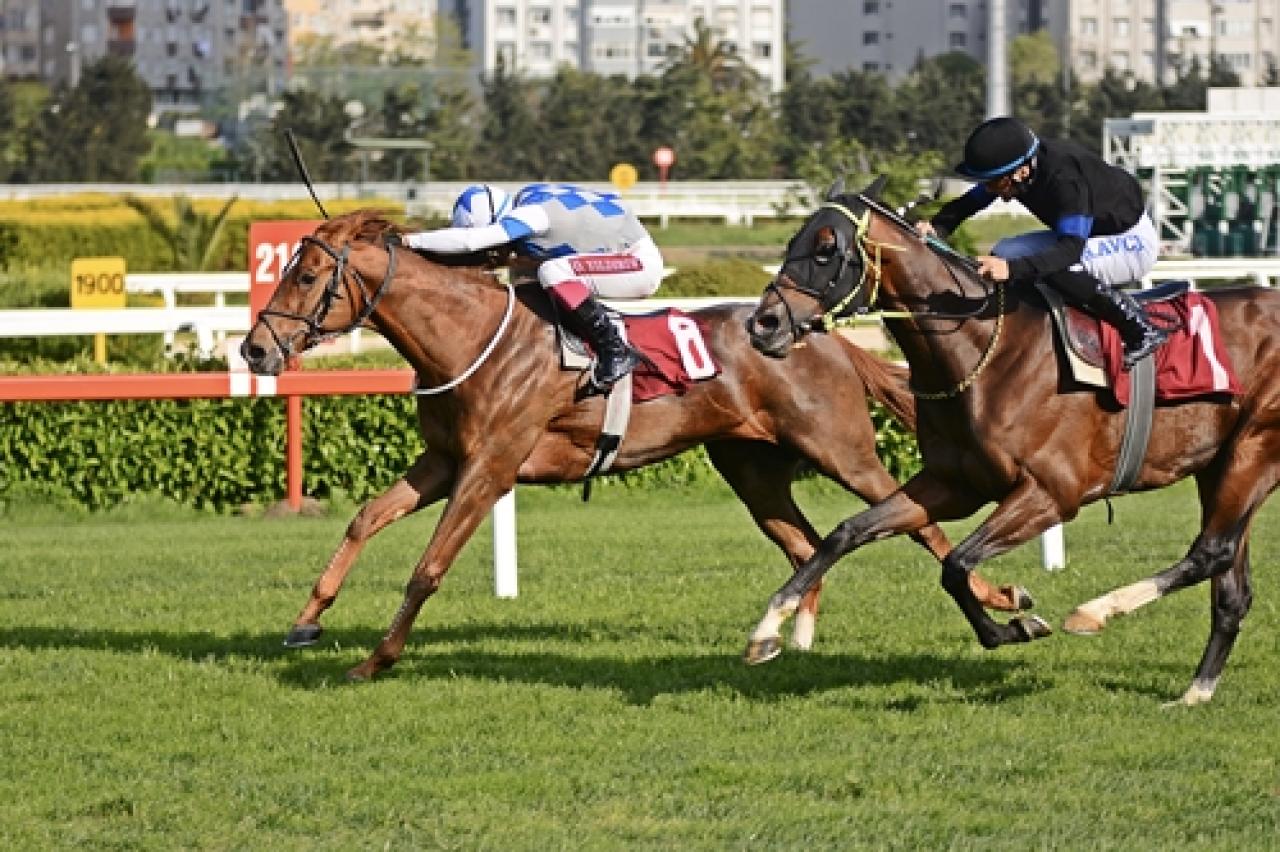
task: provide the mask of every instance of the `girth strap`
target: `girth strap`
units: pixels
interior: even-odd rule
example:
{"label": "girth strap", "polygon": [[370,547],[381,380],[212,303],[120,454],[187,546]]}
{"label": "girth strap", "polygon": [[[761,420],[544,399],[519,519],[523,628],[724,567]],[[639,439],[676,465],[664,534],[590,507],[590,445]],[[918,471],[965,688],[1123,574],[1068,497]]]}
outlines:
{"label": "girth strap", "polygon": [[1109,493],[1114,494],[1124,493],[1132,487],[1136,480],[1147,451],[1153,421],[1155,393],[1155,356],[1149,356],[1137,362],[1130,370],[1130,402],[1126,410],[1125,428]]}

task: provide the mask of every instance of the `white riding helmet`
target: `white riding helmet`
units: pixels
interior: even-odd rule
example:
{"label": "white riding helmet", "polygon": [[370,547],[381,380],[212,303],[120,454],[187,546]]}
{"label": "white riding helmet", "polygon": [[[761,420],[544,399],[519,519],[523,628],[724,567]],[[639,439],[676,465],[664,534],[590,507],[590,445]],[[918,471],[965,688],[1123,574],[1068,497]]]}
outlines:
{"label": "white riding helmet", "polygon": [[453,208],[451,221],[454,227],[470,228],[483,227],[493,224],[511,209],[511,197],[499,187],[488,184],[476,184],[466,188],[459,196]]}

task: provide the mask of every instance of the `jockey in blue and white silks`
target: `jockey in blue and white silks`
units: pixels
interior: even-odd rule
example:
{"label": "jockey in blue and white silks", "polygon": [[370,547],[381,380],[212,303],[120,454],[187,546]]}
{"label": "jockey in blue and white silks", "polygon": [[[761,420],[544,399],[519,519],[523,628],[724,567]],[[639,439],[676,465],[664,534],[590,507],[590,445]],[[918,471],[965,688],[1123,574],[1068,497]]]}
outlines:
{"label": "jockey in blue and white silks", "polygon": [[595,191],[567,184],[533,183],[510,195],[496,186],[485,184],[471,185],[459,196],[452,213],[452,227],[403,236],[404,244],[414,249],[442,253],[468,253],[508,245],[519,255],[539,262],[537,275],[541,284],[577,323],[579,331],[591,342],[598,358],[591,380],[603,393],[635,366],[636,356],[621,337],[597,298],[640,298],[654,294],[660,284],[664,266],[661,253],[641,222],[616,193]]}

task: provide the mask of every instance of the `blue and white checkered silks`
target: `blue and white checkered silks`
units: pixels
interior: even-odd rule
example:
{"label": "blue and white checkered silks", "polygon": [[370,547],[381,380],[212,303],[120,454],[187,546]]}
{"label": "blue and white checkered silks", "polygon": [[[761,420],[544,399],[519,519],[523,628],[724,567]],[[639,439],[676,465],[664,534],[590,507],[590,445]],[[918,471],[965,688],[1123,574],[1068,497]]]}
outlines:
{"label": "blue and white checkered silks", "polygon": [[477,184],[468,187],[460,194],[453,208],[451,221],[453,226],[470,228],[483,227],[493,224],[512,207],[512,199],[505,191],[498,187],[487,184]]}
{"label": "blue and white checkered silks", "polygon": [[554,201],[570,211],[590,206],[600,218],[612,218],[626,215],[626,209],[621,205],[620,196],[614,193],[599,192],[567,184],[534,183],[524,187],[517,194],[515,201],[516,205],[543,204]]}

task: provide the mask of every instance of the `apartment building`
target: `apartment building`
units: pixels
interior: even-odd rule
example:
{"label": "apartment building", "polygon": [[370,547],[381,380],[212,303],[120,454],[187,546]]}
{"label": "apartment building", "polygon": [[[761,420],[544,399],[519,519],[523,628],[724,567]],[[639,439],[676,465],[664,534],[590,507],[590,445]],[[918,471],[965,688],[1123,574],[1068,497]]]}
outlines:
{"label": "apartment building", "polygon": [[[821,76],[848,69],[880,73],[896,82],[906,75],[919,59],[955,51],[964,52],[985,65],[988,57],[988,2],[982,0],[790,0],[787,5],[786,20],[789,39],[798,43],[804,55],[814,62],[813,73]],[[1046,8],[1055,5],[1047,0],[1005,0],[1005,33],[1008,38],[1046,26]]]}
{"label": "apartment building", "polygon": [[1048,25],[1062,56],[1070,56],[1078,78],[1088,83],[1101,77],[1108,67],[1147,82],[1172,82],[1179,68],[1198,58],[1203,69],[1214,56],[1233,70],[1245,86],[1262,85],[1271,68],[1280,64],[1280,0],[1072,0],[1054,5]]}
{"label": "apartment building", "polygon": [[326,40],[335,47],[358,44],[377,49],[385,56],[398,55],[426,61],[434,55],[433,22],[439,0],[285,0],[290,41],[293,49],[309,40]]}
{"label": "apartment building", "polygon": [[[1237,72],[1243,85],[1262,84],[1280,54],[1280,0],[1006,0],[1006,38],[1046,28],[1078,80],[1094,83],[1109,67],[1145,82],[1170,82],[1195,57],[1205,69],[1213,55]],[[922,57],[962,50],[984,64],[988,58],[989,3],[984,0],[793,0],[786,6],[789,35],[815,63],[814,72],[821,74],[847,69],[880,72],[897,81]]]}
{"label": "apartment building", "polygon": [[784,0],[440,0],[440,13],[454,16],[479,72],[491,72],[499,61],[529,77],[550,77],[561,64],[604,75],[640,76],[660,74],[672,52],[680,48],[693,32],[694,24],[700,18],[710,27],[717,40],[730,46],[758,73],[771,91],[780,91],[784,82]]}
{"label": "apartment building", "polygon": [[6,77],[38,79],[53,84],[77,81],[82,68],[108,54],[131,60],[141,78],[151,87],[157,110],[196,111],[209,93],[227,87],[247,88],[274,93],[286,84],[286,22],[282,0],[0,0],[0,40]]}

